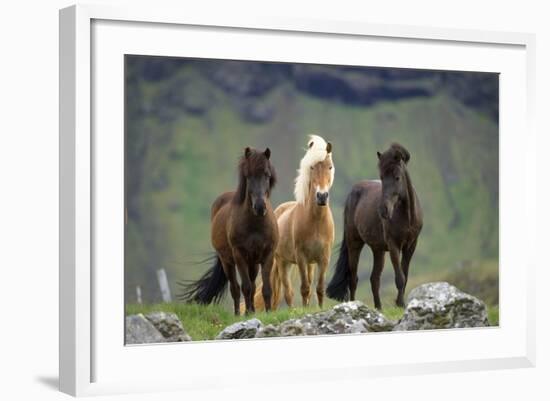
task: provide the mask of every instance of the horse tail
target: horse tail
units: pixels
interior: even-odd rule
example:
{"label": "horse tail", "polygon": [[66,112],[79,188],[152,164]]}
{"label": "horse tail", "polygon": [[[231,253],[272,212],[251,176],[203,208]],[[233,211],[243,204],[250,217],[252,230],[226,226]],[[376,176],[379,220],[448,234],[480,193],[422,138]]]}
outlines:
{"label": "horse tail", "polygon": [[195,302],[201,304],[219,303],[222,299],[227,289],[228,280],[225,274],[220,258],[216,255],[213,259],[215,259],[213,266],[199,279],[195,281],[182,281],[178,283],[183,289],[183,292],[176,297],[181,301],[186,302]]}
{"label": "horse tail", "polygon": [[349,287],[351,276],[349,265],[349,257],[345,232],[342,241],[341,241],[338,259],[335,266],[333,275],[326,289],[326,294],[329,298],[340,301],[347,301],[349,298]]}
{"label": "horse tail", "polygon": [[350,220],[354,216],[357,205],[362,195],[362,190],[360,186],[356,185],[352,189],[346,200],[344,211],[344,234],[340,246],[339,256],[335,266],[333,276],[328,285],[326,290],[326,294],[329,298],[341,301],[345,301],[349,300],[349,290],[351,278],[349,263],[348,240],[346,234],[346,228],[353,224]]}

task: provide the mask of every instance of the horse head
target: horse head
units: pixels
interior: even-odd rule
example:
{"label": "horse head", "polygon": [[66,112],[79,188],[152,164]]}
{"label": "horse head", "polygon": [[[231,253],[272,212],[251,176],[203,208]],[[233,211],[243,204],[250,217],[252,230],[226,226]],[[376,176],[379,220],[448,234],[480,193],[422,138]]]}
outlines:
{"label": "horse head", "polygon": [[311,135],[306,153],[302,159],[298,171],[298,175],[295,182],[295,195],[297,202],[305,205],[307,199],[315,200],[316,204],[320,206],[325,206],[328,204],[329,192],[334,179],[334,165],[332,159],[332,144],[325,141],[322,137],[315,135]]}
{"label": "horse head", "polygon": [[329,192],[333,182],[334,170],[331,154],[332,146],[330,142],[328,142],[326,148],[326,156],[324,160],[318,162],[314,165],[310,167],[310,186],[315,193],[315,199],[318,206],[325,206],[328,204]]}
{"label": "horse head", "polygon": [[377,152],[379,173],[382,184],[382,200],[380,204],[379,212],[382,219],[387,220],[391,219],[396,206],[400,200],[407,198],[408,190],[407,186],[408,174],[406,169],[406,165],[410,159],[410,154],[401,144],[393,143],[388,150],[382,153]]}
{"label": "horse head", "polygon": [[239,203],[243,203],[248,197],[253,213],[258,216],[265,216],[267,213],[267,204],[271,191],[275,184],[276,180],[275,170],[270,161],[271,150],[267,147],[264,152],[247,147],[239,163],[239,185],[236,198]]}

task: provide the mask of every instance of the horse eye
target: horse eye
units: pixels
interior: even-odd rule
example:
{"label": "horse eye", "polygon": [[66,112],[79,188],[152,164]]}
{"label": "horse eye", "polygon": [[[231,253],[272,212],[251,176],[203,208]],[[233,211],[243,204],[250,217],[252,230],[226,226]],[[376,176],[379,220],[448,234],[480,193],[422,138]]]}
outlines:
{"label": "horse eye", "polygon": [[333,166],[329,166],[329,170],[332,170]]}
{"label": "horse eye", "polygon": [[400,177],[398,176],[396,176],[395,179],[397,181],[399,181]]}

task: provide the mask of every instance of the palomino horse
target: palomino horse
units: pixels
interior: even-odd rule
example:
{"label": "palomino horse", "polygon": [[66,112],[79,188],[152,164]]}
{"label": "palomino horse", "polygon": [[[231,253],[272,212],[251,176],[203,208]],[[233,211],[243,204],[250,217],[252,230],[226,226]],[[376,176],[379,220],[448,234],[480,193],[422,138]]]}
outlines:
{"label": "palomino horse", "polygon": [[316,290],[319,307],[323,304],[325,275],[330,261],[331,251],[334,240],[334,226],[332,214],[329,205],[329,192],[334,179],[334,168],[332,158],[332,145],[319,136],[311,135],[308,144],[307,151],[300,164],[294,190],[296,201],[292,201],[281,204],[275,211],[280,235],[280,240],[275,253],[275,263],[272,275],[272,285],[275,287],[272,306],[276,308],[280,301],[280,283],[282,285],[287,306],[293,306],[293,291],[289,276],[290,268],[294,263],[298,265],[301,281],[302,302],[304,306],[309,305],[311,286],[315,271],[315,263],[319,266],[318,278]]}
{"label": "palomino horse", "polygon": [[[256,279],[261,265],[262,281],[262,296],[268,311],[271,304],[271,288],[269,279],[273,264],[274,252],[278,242],[278,228],[269,198],[276,181],[275,171],[269,160],[270,156],[269,148],[262,152],[247,147],[239,162],[239,183],[236,191],[223,193],[214,202],[211,209],[211,240],[216,253],[216,260],[213,267],[198,280],[186,285],[180,299],[186,301],[193,301],[204,304],[220,301],[229,280],[231,293],[234,303],[234,313],[239,316],[240,290],[243,294],[247,313],[254,312],[253,296],[256,291]],[[238,269],[241,282],[240,289],[236,275]]]}
{"label": "palomino horse", "polygon": [[384,265],[385,252],[389,252],[395,275],[395,283],[398,291],[396,305],[404,307],[404,293],[408,278],[410,262],[416,247],[418,237],[422,228],[422,210],[407,169],[410,153],[400,144],[393,144],[383,153],[377,152],[379,173],[381,181],[363,181],[354,185],[346,200],[344,214],[344,233],[339,255],[334,274],[327,288],[327,296],[340,301],[349,299],[354,300],[358,281],[357,272],[360,253],[365,243],[371,248],[373,255],[373,268],[370,278],[375,307],[381,310],[381,304],[379,295],[380,279]]}

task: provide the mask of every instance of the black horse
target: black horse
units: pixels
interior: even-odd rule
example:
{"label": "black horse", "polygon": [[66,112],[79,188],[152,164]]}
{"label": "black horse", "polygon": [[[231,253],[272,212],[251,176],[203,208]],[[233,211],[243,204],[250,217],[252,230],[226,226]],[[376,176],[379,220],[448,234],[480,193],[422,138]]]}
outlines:
{"label": "black horse", "polygon": [[354,300],[358,281],[357,271],[360,253],[365,243],[371,248],[373,255],[373,268],[370,278],[375,307],[381,309],[379,292],[381,275],[384,266],[385,252],[389,252],[395,275],[395,283],[398,291],[396,305],[404,307],[404,293],[408,278],[409,266],[417,244],[417,240],[422,228],[422,210],[407,169],[407,164],[410,159],[410,154],[403,146],[394,143],[383,153],[377,152],[380,181],[363,181],[354,185],[346,200],[344,214],[344,234],[334,274],[327,288],[327,297],[338,300]]}

